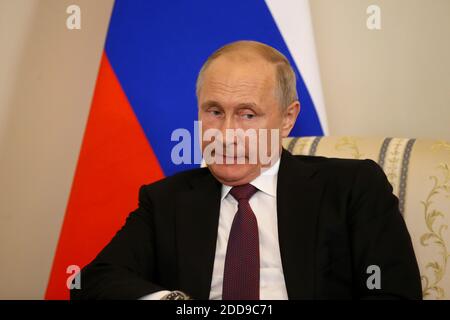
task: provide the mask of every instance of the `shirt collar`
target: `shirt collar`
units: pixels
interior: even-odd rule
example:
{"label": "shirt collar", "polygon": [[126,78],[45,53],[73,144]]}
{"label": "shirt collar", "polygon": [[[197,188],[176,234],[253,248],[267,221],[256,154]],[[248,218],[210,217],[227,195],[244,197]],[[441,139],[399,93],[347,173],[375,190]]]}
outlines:
{"label": "shirt collar", "polygon": [[[257,177],[252,181],[250,183],[259,190],[273,197],[276,197],[277,185],[277,179],[280,162],[280,157],[276,163],[269,168],[265,170]],[[232,187],[233,186],[223,185],[222,183],[221,200],[222,200],[227,196]]]}

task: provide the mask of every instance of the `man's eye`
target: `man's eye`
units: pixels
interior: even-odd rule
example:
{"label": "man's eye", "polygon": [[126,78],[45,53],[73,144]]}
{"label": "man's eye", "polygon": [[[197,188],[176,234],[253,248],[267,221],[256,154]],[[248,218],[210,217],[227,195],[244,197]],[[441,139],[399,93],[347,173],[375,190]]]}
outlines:
{"label": "man's eye", "polygon": [[250,120],[254,118],[256,116],[253,114],[243,114],[242,117],[248,120]]}
{"label": "man's eye", "polygon": [[214,116],[220,116],[221,114],[221,112],[216,110],[210,110],[212,111],[208,111]]}

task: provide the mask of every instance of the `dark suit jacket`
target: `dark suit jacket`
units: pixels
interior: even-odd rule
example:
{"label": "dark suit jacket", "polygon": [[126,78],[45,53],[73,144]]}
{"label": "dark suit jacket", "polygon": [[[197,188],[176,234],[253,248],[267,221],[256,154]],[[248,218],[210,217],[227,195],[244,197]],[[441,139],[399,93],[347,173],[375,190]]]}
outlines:
{"label": "dark suit jacket", "polygon": [[[392,193],[392,188],[381,168],[371,160],[350,160],[305,156],[294,156],[283,149],[278,177],[277,197],[278,231],[283,270],[289,299],[422,298],[419,271],[408,231],[398,208],[398,200]],[[94,260],[81,271],[81,290],[71,290],[71,299],[136,299],[159,290],[182,290],[196,299],[208,299],[212,275],[219,218],[221,185],[205,167],[181,173],[141,188],[139,196],[139,208],[129,215],[124,226]],[[378,265],[381,271],[381,289],[369,290],[366,284],[369,275],[366,268],[371,265]]]}

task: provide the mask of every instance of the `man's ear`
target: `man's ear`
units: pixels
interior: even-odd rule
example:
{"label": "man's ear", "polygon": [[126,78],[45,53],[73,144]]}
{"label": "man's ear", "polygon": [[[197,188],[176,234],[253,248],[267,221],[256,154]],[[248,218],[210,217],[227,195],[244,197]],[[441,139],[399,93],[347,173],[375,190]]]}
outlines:
{"label": "man's ear", "polygon": [[294,126],[297,118],[300,111],[300,105],[299,101],[295,101],[286,108],[283,112],[282,117],[283,117],[282,122],[281,134],[282,138],[283,138],[287,137]]}

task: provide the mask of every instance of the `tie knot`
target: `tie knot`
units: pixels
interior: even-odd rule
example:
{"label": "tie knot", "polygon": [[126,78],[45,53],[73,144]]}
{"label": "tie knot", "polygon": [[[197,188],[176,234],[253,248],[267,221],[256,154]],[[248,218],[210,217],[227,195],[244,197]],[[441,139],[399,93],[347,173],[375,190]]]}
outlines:
{"label": "tie knot", "polygon": [[230,190],[230,194],[238,201],[243,200],[247,200],[247,201],[256,193],[257,189],[257,188],[250,184],[246,184],[242,185],[236,186]]}

